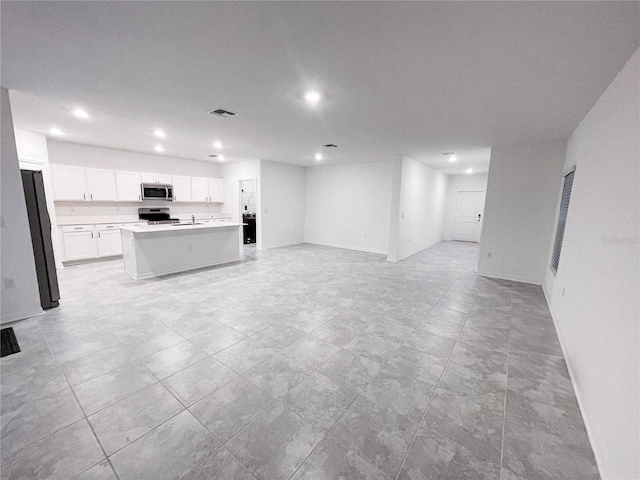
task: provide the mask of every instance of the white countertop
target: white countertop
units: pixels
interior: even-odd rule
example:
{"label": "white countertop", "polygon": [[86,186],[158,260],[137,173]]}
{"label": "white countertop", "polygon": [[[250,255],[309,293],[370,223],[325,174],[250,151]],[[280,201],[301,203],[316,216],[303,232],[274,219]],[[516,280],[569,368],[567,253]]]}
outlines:
{"label": "white countertop", "polygon": [[136,233],[178,232],[183,231],[201,230],[232,227],[239,227],[244,224],[225,221],[218,221],[214,222],[193,225],[189,222],[178,224],[147,225],[135,226],[126,226],[121,227],[121,230]]}

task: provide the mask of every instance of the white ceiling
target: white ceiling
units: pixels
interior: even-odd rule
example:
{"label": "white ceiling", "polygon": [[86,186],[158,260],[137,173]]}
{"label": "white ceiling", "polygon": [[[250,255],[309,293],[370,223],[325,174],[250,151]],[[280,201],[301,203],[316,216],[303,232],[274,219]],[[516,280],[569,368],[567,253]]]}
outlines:
{"label": "white ceiling", "polygon": [[[224,143],[225,160],[268,159],[305,166],[320,164],[312,158],[320,150],[326,157],[321,164],[374,161],[403,154],[454,175],[471,166],[477,172],[487,171],[490,146],[568,137],[640,43],[639,2],[98,2],[2,2],[2,86],[10,88],[15,126],[47,134],[53,125],[65,132],[61,140],[149,153],[160,142],[169,156],[207,161],[215,139]],[[303,92],[313,86],[326,95],[319,106],[312,109],[302,101]],[[238,112],[238,117],[223,119],[206,113],[216,107]],[[69,111],[80,105],[92,115],[88,121],[75,118]],[[461,159],[453,166],[440,153],[455,150]],[[159,142],[152,133],[159,126],[168,136]],[[324,143],[337,143],[338,149],[320,149]]]}

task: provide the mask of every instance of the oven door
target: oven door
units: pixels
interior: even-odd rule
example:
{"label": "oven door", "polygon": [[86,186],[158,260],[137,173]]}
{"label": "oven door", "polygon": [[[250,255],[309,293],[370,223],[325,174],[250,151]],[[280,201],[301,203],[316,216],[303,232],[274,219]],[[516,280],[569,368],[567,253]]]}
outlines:
{"label": "oven door", "polygon": [[171,185],[159,184],[141,184],[142,198],[144,200],[157,200],[172,201],[173,197],[173,188]]}

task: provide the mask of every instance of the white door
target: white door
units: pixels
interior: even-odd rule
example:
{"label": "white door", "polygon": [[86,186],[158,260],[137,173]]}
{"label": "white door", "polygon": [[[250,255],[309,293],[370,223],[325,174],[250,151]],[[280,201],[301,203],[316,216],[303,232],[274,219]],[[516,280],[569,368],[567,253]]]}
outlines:
{"label": "white door", "polygon": [[120,228],[115,230],[101,231],[97,231],[98,237],[98,252],[100,257],[119,255],[122,255],[123,251],[122,246],[122,242]]}
{"label": "white door", "polygon": [[89,195],[89,200],[100,201],[115,201],[118,199],[117,195],[116,178],[114,170],[86,168],[87,187]]}
{"label": "white door", "polygon": [[457,197],[455,223],[453,239],[459,241],[478,242],[480,237],[483,210],[482,199],[483,192],[463,191],[459,191]]}
{"label": "white door", "polygon": [[191,177],[173,175],[173,185],[174,189],[173,193],[174,197],[174,201],[185,202],[192,202],[192,196]]}
{"label": "white door", "polygon": [[192,189],[191,193],[193,202],[207,202],[209,197],[208,184],[208,179],[200,177],[191,177],[191,185]]}
{"label": "white door", "polygon": [[119,201],[141,201],[141,176],[139,172],[123,171],[116,171],[117,195]]}
{"label": "white door", "polygon": [[75,166],[59,165],[52,164],[51,168],[53,180],[54,192],[54,196],[55,200],[87,200],[84,168]]}
{"label": "white door", "polygon": [[77,232],[68,232],[63,234],[63,238],[65,247],[65,260],[69,261],[74,260],[93,258],[97,257],[97,245],[96,240],[92,231],[79,231]]}
{"label": "white door", "polygon": [[223,179],[214,178],[210,178],[208,181],[208,185],[210,201],[215,202],[224,203],[224,183]]}

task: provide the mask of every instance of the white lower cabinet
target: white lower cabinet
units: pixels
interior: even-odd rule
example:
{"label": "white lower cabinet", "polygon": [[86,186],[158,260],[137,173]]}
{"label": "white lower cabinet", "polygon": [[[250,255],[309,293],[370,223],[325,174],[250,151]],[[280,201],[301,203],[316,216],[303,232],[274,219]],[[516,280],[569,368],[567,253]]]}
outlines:
{"label": "white lower cabinet", "polygon": [[67,226],[63,227],[63,238],[65,250],[65,261],[71,261],[88,259],[98,257],[97,240],[93,225],[85,226]]}
{"label": "white lower cabinet", "polygon": [[72,225],[62,227],[65,256],[64,261],[74,261],[113,256],[122,255],[121,224],[104,224],[102,225]]}

